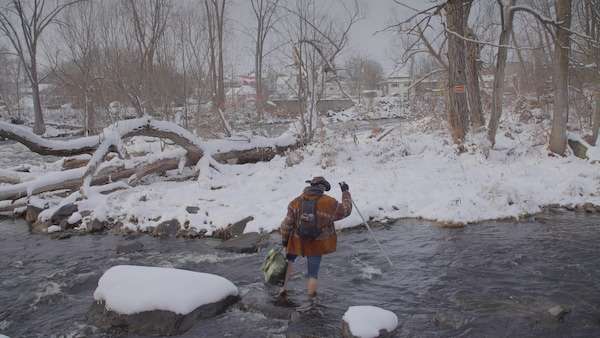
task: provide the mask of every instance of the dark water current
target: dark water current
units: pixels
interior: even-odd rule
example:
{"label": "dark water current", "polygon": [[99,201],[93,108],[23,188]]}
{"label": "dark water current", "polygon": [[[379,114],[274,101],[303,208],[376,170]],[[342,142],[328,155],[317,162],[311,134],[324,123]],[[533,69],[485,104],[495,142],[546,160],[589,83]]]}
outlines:
{"label": "dark water current", "polygon": [[[288,333],[336,335],[344,312],[350,305],[376,305],[397,313],[401,325],[396,336],[401,337],[600,337],[600,216],[571,213],[549,213],[521,222],[492,222],[469,226],[463,229],[441,229],[421,221],[398,221],[395,225],[377,229],[376,233],[388,251],[394,264],[392,269],[377,252],[366,231],[351,231],[341,235],[338,252],[323,259],[320,278],[320,302],[326,306],[325,318],[296,324],[235,308],[215,318],[198,322],[184,337],[283,337]],[[13,337],[109,337],[86,323],[85,314],[93,300],[92,294],[103,271],[117,264],[133,264],[172,267],[219,274],[233,281],[243,294],[249,290],[262,290],[260,267],[265,252],[246,256],[214,250],[215,241],[206,240],[158,239],[147,236],[136,238],[145,245],[142,252],[118,255],[116,245],[132,241],[117,235],[95,235],[77,236],[64,240],[54,240],[45,235],[31,235],[23,221],[0,218],[0,333]],[[292,282],[292,299],[301,302],[304,281],[299,272]],[[561,322],[553,318],[546,311],[557,303],[570,310]],[[300,261],[298,270],[305,271],[305,265]]]}

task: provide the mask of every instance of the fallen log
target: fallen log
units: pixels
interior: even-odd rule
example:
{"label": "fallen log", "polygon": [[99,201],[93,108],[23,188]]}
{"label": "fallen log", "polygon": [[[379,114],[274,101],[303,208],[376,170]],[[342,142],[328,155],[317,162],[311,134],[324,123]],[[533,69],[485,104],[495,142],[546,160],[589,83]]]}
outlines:
{"label": "fallen log", "polygon": [[72,156],[87,153],[92,153],[100,143],[100,137],[99,135],[80,138],[68,141],[56,140],[51,140],[43,138],[33,133],[29,128],[4,122],[0,122],[0,137],[16,141],[24,145],[32,151],[42,155],[67,156]]}
{"label": "fallen log", "polygon": [[[54,173],[34,180],[0,189],[0,201],[5,200],[15,200],[20,198],[56,190],[78,190],[82,185],[86,167]],[[91,186],[104,185],[116,181],[124,179],[128,179],[133,175],[138,173],[137,180],[154,173],[164,173],[165,171],[177,169],[179,165],[179,159],[175,158],[170,158],[166,159],[161,159],[157,161],[140,165],[133,168],[113,167],[105,168],[101,171],[91,181]]]}
{"label": "fallen log", "polygon": [[[66,158],[63,160],[62,167],[63,170],[66,170],[78,168],[85,167],[88,163],[91,157],[87,155],[79,155],[72,157]],[[111,160],[108,157],[107,160]]]}
{"label": "fallen log", "polygon": [[[199,138],[183,128],[171,122],[156,121],[146,117],[118,122],[104,129],[103,135],[66,141],[46,140],[34,134],[26,128],[0,122],[0,135],[21,142],[30,149],[45,155],[72,156],[93,153],[90,159],[80,155],[65,167],[79,167],[60,172],[56,172],[33,180],[6,187],[0,187],[0,200],[11,200],[55,190],[75,190],[81,188],[83,193],[90,186],[102,185],[117,180],[128,179],[130,183],[135,183],[147,175],[158,173],[163,173],[169,170],[180,169],[184,166],[194,166],[195,176],[202,172],[209,176],[211,171],[220,171],[218,162],[243,164],[269,160],[301,145],[291,135],[283,135],[275,139],[266,139],[250,140],[241,147],[229,140],[215,140],[208,145],[209,152],[205,152]],[[186,158],[165,158],[127,168],[123,165],[117,166],[100,166],[110,152],[123,153],[123,139],[135,136],[147,136],[168,139],[186,150]]]}
{"label": "fallen log", "polygon": [[94,153],[109,133],[117,133],[123,139],[138,136],[148,136],[169,139],[186,150],[188,158],[191,162],[196,162],[202,157],[203,153],[202,147],[198,138],[187,130],[171,122],[154,120],[150,118],[145,117],[131,120],[120,121],[104,129],[103,133],[99,135],[67,140],[52,140],[43,138],[33,133],[30,128],[11,124],[4,122],[0,122],[0,137],[16,141],[24,145],[32,151],[42,155],[65,156],[71,156]]}
{"label": "fallen log", "polygon": [[26,207],[26,203],[22,202],[18,202],[20,203],[8,204],[10,203],[0,204],[0,214],[4,214],[5,215],[10,214],[10,215],[14,214],[15,210],[19,209],[24,208]]}
{"label": "fallen log", "polygon": [[33,174],[27,172],[23,172],[12,170],[0,169],[0,184],[4,183],[5,184],[18,184],[23,182],[30,181],[34,178]]}
{"label": "fallen log", "polygon": [[303,144],[299,143],[295,143],[287,146],[263,147],[259,147],[245,150],[234,150],[226,152],[218,153],[213,154],[213,157],[217,162],[225,164],[243,164],[254,163],[272,160],[275,156],[284,154],[285,152],[299,148]]}

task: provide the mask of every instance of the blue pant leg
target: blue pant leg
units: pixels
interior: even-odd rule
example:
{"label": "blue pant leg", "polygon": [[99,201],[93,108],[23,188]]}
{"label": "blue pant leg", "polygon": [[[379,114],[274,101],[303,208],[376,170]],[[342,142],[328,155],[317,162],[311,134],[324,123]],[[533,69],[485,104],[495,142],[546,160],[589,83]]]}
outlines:
{"label": "blue pant leg", "polygon": [[320,267],[321,260],[322,256],[307,256],[307,260],[308,272],[307,277],[309,278],[313,278],[317,279]]}

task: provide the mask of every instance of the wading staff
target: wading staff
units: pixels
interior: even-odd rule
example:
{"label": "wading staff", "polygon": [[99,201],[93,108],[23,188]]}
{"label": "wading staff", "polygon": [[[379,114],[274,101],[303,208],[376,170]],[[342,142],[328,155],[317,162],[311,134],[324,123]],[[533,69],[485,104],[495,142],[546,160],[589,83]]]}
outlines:
{"label": "wading staff", "polygon": [[382,246],[376,237],[374,233],[364,217],[361,213],[353,199],[351,198],[352,203],[355,209],[361,218],[362,220],[364,225],[366,226],[372,237],[378,246],[382,254],[386,259],[390,265],[393,268],[393,264],[391,260],[385,252],[384,248]]}

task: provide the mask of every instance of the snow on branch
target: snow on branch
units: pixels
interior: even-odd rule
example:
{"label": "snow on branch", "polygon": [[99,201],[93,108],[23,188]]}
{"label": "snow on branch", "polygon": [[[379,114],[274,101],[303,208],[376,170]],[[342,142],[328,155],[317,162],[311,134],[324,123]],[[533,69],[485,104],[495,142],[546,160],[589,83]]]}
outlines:
{"label": "snow on branch", "polygon": [[26,127],[15,125],[0,121],[0,137],[16,141],[24,145],[32,151],[42,155],[65,156],[71,156],[88,153],[92,153],[96,149],[100,142],[100,136],[90,136],[66,141],[45,139],[33,133],[31,129]]}
{"label": "snow on branch", "polygon": [[194,164],[202,157],[204,153],[200,139],[189,131],[171,122],[154,120],[148,117],[142,117],[142,118],[120,121],[104,129],[103,133],[99,135],[75,139],[66,141],[58,140],[49,140],[36,135],[28,128],[11,124],[4,122],[0,122],[0,136],[21,143],[31,150],[42,155],[65,156],[71,156],[83,154],[92,154],[101,145],[108,135],[115,133],[122,139],[137,136],[146,136],[170,139],[187,151],[187,157],[190,165]]}
{"label": "snow on branch", "polygon": [[592,43],[593,44],[598,45],[598,42],[592,37],[582,33],[569,29],[560,25],[562,24],[553,19],[549,18],[538,11],[528,6],[521,5],[517,6],[510,6],[510,12],[519,12],[519,11],[528,13],[534,16],[537,20],[541,22],[545,28],[549,30],[550,34],[553,35],[553,31],[551,31],[547,26],[552,26],[556,28],[568,31],[569,33],[584,39]]}
{"label": "snow on branch", "polygon": [[448,28],[447,27],[445,23],[442,23],[446,32],[455,36],[465,41],[479,44],[484,45],[486,45],[499,48],[503,48],[519,50],[536,50],[541,48],[539,47],[516,47],[509,45],[501,45],[485,41],[482,41],[466,37]]}
{"label": "snow on branch", "polygon": [[447,70],[448,69],[439,68],[441,69],[436,69],[424,75],[424,76],[417,80],[409,86],[406,90],[410,91],[411,90],[425,80],[431,76],[436,74]]}

